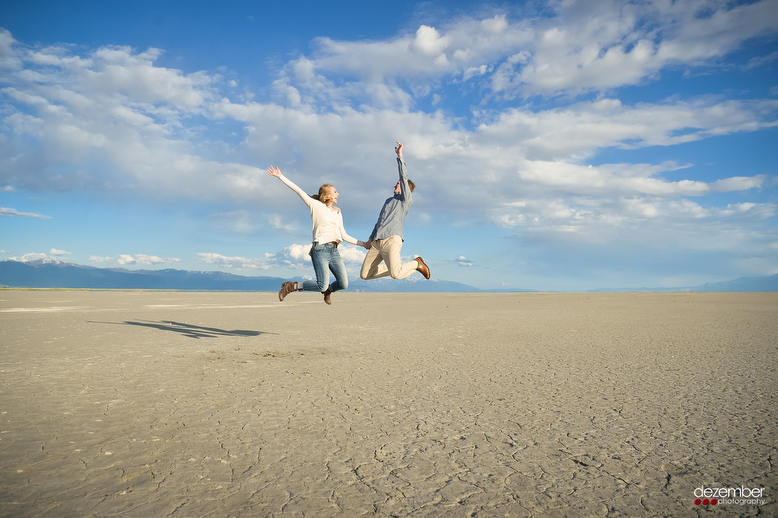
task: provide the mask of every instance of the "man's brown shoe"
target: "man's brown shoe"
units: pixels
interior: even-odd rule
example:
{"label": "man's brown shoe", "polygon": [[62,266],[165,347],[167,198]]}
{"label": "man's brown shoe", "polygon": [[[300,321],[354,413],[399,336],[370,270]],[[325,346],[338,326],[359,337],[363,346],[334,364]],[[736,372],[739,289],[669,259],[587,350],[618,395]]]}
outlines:
{"label": "man's brown shoe", "polygon": [[331,288],[328,288],[323,294],[324,298],[324,302],[329,305],[331,305],[331,296],[332,292]]}
{"label": "man's brown shoe", "polygon": [[424,279],[430,279],[430,270],[429,268],[420,256],[415,259],[418,262],[419,266],[415,269],[418,271],[426,278]]}
{"label": "man's brown shoe", "polygon": [[297,290],[297,282],[284,282],[281,289],[278,294],[280,302],[283,302],[286,296],[291,293]]}

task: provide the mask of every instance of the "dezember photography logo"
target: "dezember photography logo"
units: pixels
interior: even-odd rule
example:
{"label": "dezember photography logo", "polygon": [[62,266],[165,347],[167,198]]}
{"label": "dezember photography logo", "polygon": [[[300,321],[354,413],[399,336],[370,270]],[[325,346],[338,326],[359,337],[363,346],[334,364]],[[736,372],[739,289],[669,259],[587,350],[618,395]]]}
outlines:
{"label": "dezember photography logo", "polygon": [[739,487],[708,487],[703,485],[694,489],[694,504],[698,506],[735,505],[763,505],[766,500],[766,488],[750,488],[742,485]]}

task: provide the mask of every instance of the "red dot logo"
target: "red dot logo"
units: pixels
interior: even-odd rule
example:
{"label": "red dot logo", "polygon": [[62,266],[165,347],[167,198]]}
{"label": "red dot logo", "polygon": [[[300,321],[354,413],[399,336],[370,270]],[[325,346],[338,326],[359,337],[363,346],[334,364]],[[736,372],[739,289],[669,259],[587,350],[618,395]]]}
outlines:
{"label": "red dot logo", "polygon": [[709,500],[706,498],[704,498],[702,502],[703,505],[707,505],[709,504]]}
{"label": "red dot logo", "polygon": [[694,505],[701,505],[702,502],[700,498],[696,498],[698,499],[695,499],[694,503],[696,504]]}
{"label": "red dot logo", "polygon": [[713,498],[715,499],[711,499],[710,504],[713,505],[717,505],[717,499]]}

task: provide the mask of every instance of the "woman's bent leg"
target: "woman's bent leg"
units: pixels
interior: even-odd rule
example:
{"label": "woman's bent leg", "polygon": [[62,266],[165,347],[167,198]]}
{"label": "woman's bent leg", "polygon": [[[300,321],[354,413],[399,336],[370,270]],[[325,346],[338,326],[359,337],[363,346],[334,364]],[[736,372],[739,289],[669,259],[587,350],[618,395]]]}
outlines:
{"label": "woman's bent leg", "polygon": [[346,268],[337,248],[333,248],[332,251],[329,263],[329,269],[335,277],[335,281],[329,286],[330,291],[332,292],[348,289],[348,280]]}
{"label": "woman's bent leg", "polygon": [[315,291],[322,292],[326,290],[329,284],[329,259],[330,255],[323,245],[317,245],[312,247],[310,255],[316,276],[316,280],[305,281],[302,285],[303,291]]}

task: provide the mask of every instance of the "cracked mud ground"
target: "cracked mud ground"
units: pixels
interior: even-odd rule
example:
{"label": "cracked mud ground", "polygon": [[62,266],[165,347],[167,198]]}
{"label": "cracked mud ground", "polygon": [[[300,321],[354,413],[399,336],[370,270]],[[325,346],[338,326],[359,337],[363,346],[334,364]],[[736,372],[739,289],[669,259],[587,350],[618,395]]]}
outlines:
{"label": "cracked mud ground", "polygon": [[[328,307],[318,297],[295,293],[281,305],[273,293],[1,291],[0,300],[0,517],[455,516],[696,516],[723,510],[727,516],[776,516],[776,501],[778,294],[384,294],[338,293]],[[693,492],[699,486],[765,487],[766,502],[761,505],[695,506]]]}

